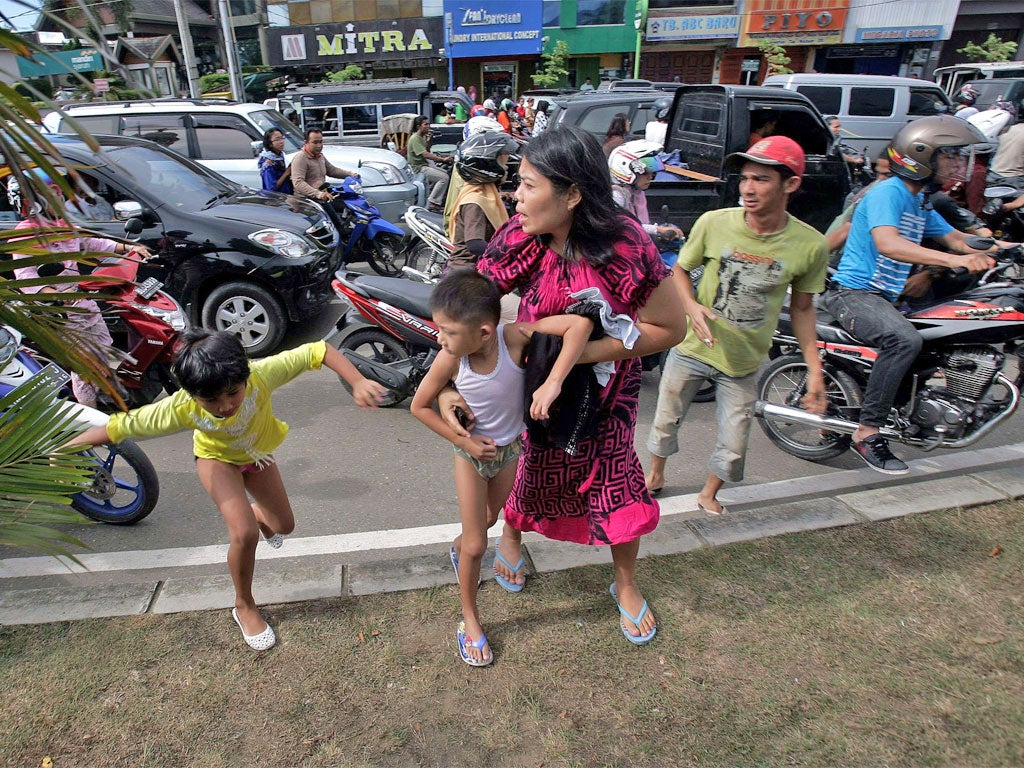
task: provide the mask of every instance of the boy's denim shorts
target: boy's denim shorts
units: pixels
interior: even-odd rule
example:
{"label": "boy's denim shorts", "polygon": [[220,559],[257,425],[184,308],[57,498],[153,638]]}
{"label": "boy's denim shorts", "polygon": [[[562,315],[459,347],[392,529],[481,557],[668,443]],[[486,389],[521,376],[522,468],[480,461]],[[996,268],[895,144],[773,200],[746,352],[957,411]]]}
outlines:
{"label": "boy's denim shorts", "polygon": [[517,437],[513,442],[507,445],[498,447],[496,457],[488,461],[479,461],[457,446],[453,446],[455,453],[470,462],[476,470],[484,479],[489,480],[497,476],[508,463],[517,461],[522,452],[522,437]]}

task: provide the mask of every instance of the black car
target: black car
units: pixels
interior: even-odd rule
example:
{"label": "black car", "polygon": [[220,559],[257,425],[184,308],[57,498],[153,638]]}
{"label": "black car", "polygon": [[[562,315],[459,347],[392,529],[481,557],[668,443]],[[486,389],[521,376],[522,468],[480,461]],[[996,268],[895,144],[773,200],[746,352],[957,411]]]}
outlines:
{"label": "black car", "polygon": [[673,94],[650,87],[636,90],[626,89],[601,92],[585,92],[572,95],[551,97],[548,113],[550,127],[571,126],[582,128],[603,141],[614,116],[619,113],[625,113],[630,119],[630,131],[626,141],[644,138],[647,123],[656,119],[659,108],[671,106]]}
{"label": "black car", "polygon": [[[317,315],[333,296],[329,281],[340,264],[339,234],[320,206],[301,198],[247,189],[153,142],[125,137],[97,137],[103,151],[99,155],[79,141],[54,136],[50,139],[95,194],[94,200],[66,206],[69,221],[103,236],[124,237],[126,215],[139,220],[139,241],[159,256],[157,265],[142,265],[140,277],[156,276],[185,308],[193,323],[238,334],[251,357],[267,354],[281,342],[289,321],[298,322]],[[114,205],[131,201],[140,205],[132,206]]]}

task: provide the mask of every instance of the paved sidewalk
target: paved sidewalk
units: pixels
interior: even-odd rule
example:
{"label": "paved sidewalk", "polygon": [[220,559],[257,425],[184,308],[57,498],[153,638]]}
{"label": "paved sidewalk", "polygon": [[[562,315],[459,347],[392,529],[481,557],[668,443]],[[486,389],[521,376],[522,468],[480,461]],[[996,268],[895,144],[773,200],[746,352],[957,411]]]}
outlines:
{"label": "paved sidewalk", "polygon": [[[787,533],[872,522],[917,513],[1024,497],[1024,442],[998,448],[938,453],[911,462],[911,474],[901,477],[885,476],[866,468],[758,485],[728,487],[721,495],[731,514],[713,518],[697,510],[695,494],[660,498],[663,518],[656,532],[643,538],[640,557],[658,556]],[[87,572],[49,557],[11,558],[0,562],[0,624],[28,624],[89,618],[230,608],[233,604],[233,589],[224,564],[226,546],[127,553],[85,553]],[[292,537],[277,551],[261,543],[253,588],[258,601],[263,605],[406,590],[455,583],[448,557],[448,542],[459,532],[457,523],[426,528],[311,538]],[[606,548],[563,544],[530,533],[523,537],[529,574],[611,562]],[[485,556],[484,573],[490,574],[494,548]]]}

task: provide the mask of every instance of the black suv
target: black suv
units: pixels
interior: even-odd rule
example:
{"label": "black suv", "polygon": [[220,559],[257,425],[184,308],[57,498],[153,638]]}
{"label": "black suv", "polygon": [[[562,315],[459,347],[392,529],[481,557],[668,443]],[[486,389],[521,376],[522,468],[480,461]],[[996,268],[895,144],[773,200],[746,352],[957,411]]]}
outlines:
{"label": "black suv", "polygon": [[139,204],[140,241],[158,256],[158,265],[142,265],[140,279],[155,275],[185,308],[193,323],[238,334],[250,356],[266,355],[281,342],[289,321],[296,322],[315,316],[333,296],[329,281],[340,264],[337,230],[318,205],[302,198],[246,189],[153,142],[125,137],[97,137],[103,151],[99,155],[80,141],[52,135],[50,139],[69,163],[96,194],[93,201],[67,205],[67,218],[77,225],[105,236],[124,237],[125,221],[115,213],[114,204],[133,201]]}

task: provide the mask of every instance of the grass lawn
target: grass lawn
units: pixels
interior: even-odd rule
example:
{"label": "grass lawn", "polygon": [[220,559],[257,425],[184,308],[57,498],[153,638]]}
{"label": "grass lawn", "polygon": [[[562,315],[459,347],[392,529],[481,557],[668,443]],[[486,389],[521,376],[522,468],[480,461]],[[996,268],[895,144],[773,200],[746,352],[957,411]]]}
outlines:
{"label": "grass lawn", "polygon": [[621,635],[609,588],[611,564],[537,576],[516,596],[487,581],[481,591],[482,616],[497,660],[491,668],[473,669],[458,661],[454,640],[458,617],[457,587],[275,606],[264,611],[278,632],[278,647],[261,655],[246,648],[228,611],[134,617],[0,628],[0,766],[35,767],[51,756],[55,768],[229,766],[303,767],[394,766],[1024,766],[1024,505],[1018,501],[793,535],[640,561],[640,582],[660,624],[654,643],[635,649]]}

